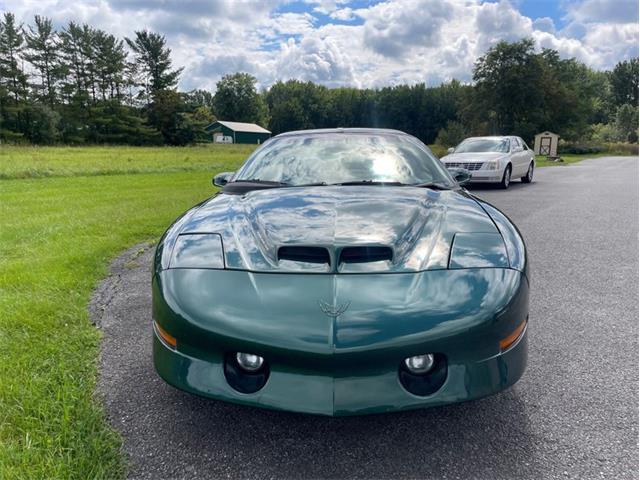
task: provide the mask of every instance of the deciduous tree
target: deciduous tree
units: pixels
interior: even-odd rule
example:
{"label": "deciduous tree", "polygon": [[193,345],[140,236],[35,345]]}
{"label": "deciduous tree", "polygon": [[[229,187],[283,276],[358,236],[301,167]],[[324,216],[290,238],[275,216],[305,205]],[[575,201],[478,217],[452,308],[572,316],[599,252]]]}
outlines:
{"label": "deciduous tree", "polygon": [[268,111],[263,97],[257,92],[256,85],[257,79],[248,73],[234,73],[236,74],[226,75],[216,84],[216,92],[213,99],[214,109],[217,118],[223,120],[254,123],[265,126],[268,122]]}

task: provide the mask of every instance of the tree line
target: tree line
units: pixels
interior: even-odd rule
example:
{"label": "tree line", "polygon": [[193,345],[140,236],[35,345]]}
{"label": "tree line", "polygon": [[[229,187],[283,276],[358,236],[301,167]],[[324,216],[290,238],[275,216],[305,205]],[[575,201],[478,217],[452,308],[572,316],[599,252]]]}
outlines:
{"label": "tree line", "polygon": [[538,131],[553,130],[569,141],[599,143],[617,141],[638,142],[638,58],[620,62],[610,71],[596,71],[575,59],[561,59],[557,51],[548,48],[536,53],[532,39],[498,43],[476,61],[471,85],[454,80],[435,87],[422,84],[393,86],[377,89],[331,88],[297,80],[279,81],[264,91],[256,89],[257,79],[246,73],[227,74],[217,84],[215,94],[205,90],[178,92],[177,87],[182,69],[174,68],[164,35],[144,30],[135,32],[134,37],[121,39],[90,25],[71,22],[57,31],[49,18],[37,16],[29,26],[18,24],[13,14],[6,12],[0,20],[0,142],[44,144],[65,143],[161,144],[180,145],[210,140],[203,128],[216,119],[257,123],[276,133],[298,129],[336,127],[379,127],[403,130],[427,142],[451,146],[470,134],[517,134],[530,141]]}

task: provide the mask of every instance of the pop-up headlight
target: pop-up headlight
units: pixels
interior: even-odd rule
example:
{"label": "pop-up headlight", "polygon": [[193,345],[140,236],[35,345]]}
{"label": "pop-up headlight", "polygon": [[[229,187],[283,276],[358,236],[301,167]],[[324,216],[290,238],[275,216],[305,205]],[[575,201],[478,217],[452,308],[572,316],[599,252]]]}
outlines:
{"label": "pop-up headlight", "polygon": [[457,233],[454,237],[449,263],[449,269],[476,268],[509,268],[509,261],[505,245],[502,236],[498,233]]}
{"label": "pop-up headlight", "polygon": [[193,234],[183,234],[179,235],[174,246],[170,263],[169,268],[188,268],[211,269],[224,269],[224,256],[221,236],[218,234],[205,234],[195,233]]}

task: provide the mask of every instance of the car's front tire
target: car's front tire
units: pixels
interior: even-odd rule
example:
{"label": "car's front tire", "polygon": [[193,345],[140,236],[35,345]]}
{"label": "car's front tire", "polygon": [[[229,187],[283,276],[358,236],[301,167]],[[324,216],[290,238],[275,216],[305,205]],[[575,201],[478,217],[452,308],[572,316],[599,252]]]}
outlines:
{"label": "car's front tire", "polygon": [[534,164],[535,163],[531,162],[528,169],[527,174],[521,178],[522,183],[531,183],[533,179],[534,168]]}
{"label": "car's front tire", "polygon": [[503,189],[508,189],[511,182],[511,165],[508,165],[505,169],[502,179],[500,183],[500,188]]}

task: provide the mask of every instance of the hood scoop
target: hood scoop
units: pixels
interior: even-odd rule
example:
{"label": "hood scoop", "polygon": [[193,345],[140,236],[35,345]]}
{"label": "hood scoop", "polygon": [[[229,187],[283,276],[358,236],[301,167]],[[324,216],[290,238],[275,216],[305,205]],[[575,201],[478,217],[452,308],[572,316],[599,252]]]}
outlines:
{"label": "hood scoop", "polygon": [[393,257],[393,253],[391,248],[386,246],[358,246],[354,247],[346,247],[341,250],[339,262],[340,264],[344,263],[348,264],[377,262],[384,261],[391,261]]}
{"label": "hood scoop", "polygon": [[278,261],[287,260],[296,262],[320,264],[325,264],[330,265],[330,256],[328,250],[322,247],[302,246],[283,246],[278,249]]}
{"label": "hood scoop", "polygon": [[[364,264],[378,262],[391,261],[393,258],[393,250],[387,246],[348,246],[339,250],[338,264]],[[278,262],[287,261],[305,264],[322,264],[330,267],[332,263],[330,251],[324,247],[310,246],[283,246],[278,249]]]}
{"label": "hood scoop", "polygon": [[219,194],[195,210],[179,224],[180,233],[214,232],[221,234],[224,251],[225,268],[243,271],[277,273],[402,273],[447,268],[454,233],[498,233],[497,227],[479,204],[464,192],[427,190],[419,188],[399,187],[380,188],[368,186],[327,187],[281,188],[251,191],[245,195]]}

